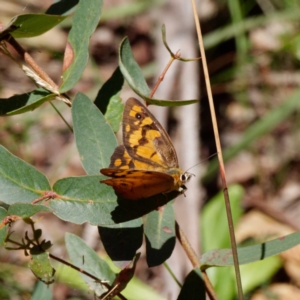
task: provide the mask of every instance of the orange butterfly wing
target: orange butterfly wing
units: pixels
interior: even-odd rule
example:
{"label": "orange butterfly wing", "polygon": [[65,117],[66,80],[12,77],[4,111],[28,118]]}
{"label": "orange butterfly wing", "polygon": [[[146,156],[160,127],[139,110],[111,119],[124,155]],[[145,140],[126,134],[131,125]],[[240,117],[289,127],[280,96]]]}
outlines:
{"label": "orange butterfly wing", "polygon": [[174,184],[174,180],[173,177],[165,173],[153,171],[135,170],[128,170],[105,169],[105,175],[113,177],[112,178],[101,181],[102,182],[113,187],[116,193],[127,199],[136,200],[150,197],[157,194],[163,193],[171,189]]}
{"label": "orange butterfly wing", "polygon": [[153,167],[173,168],[178,168],[178,161],[175,149],[168,135],[160,124],[152,114],[141,102],[134,98],[129,98],[125,105],[123,117],[123,143],[130,157],[134,159],[145,163],[149,165],[149,168]]}
{"label": "orange butterfly wing", "polygon": [[180,179],[183,172],[178,168],[178,162],[175,150],[169,137],[161,125],[142,103],[131,97],[126,103],[123,115],[123,140],[124,144],[117,147],[112,155],[110,164],[108,168],[100,169],[101,173],[112,178],[100,181],[115,188],[116,193],[128,199],[134,200],[151,197],[151,196],[162,193],[167,193],[173,190],[179,190],[182,184]]}

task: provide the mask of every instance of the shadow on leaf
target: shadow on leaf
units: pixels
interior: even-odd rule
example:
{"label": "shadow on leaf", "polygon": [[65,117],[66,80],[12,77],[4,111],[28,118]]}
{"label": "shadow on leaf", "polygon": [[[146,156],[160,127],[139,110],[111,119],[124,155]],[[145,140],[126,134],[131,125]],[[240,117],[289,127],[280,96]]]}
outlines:
{"label": "shadow on leaf", "polygon": [[172,200],[180,195],[182,193],[175,191],[165,194],[159,194],[146,199],[136,200],[132,200],[121,198],[119,195],[117,199],[118,205],[111,213],[112,219],[115,223],[120,223],[132,220],[141,217],[162,206],[166,204]]}
{"label": "shadow on leaf", "polygon": [[176,240],[175,236],[171,236],[159,249],[153,248],[150,241],[146,235],[146,239],[147,259],[147,263],[149,267],[152,267],[157,266],[163,263],[169,258],[172,253],[174,249]]}

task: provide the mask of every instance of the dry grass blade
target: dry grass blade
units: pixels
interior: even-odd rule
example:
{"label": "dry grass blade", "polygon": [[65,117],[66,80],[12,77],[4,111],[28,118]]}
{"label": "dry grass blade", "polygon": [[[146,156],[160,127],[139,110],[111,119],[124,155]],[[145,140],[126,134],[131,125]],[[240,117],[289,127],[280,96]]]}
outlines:
{"label": "dry grass blade", "polygon": [[227,216],[229,227],[233,256],[235,268],[237,285],[238,293],[238,298],[241,300],[243,299],[243,294],[241,280],[238,258],[236,242],[234,233],[234,229],[232,217],[229,197],[227,185],[226,181],[226,177],[223,159],[222,152],[217,123],[212,94],[210,80],[207,65],[206,57],[204,48],[199,19],[197,13],[195,2],[196,1],[192,0],[192,4],[196,26],[196,27],[203,65],[204,74],[208,97],[212,120],[215,139],[217,149],[219,165],[225,202]]}

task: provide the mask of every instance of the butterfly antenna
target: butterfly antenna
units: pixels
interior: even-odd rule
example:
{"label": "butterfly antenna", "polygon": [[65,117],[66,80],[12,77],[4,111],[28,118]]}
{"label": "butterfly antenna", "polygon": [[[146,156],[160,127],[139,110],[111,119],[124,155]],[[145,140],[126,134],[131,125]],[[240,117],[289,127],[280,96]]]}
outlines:
{"label": "butterfly antenna", "polygon": [[[207,158],[202,160],[196,164],[189,168],[184,172],[186,172],[198,165],[205,161],[206,161],[213,157],[217,155],[217,152],[213,154],[208,157]],[[192,175],[196,176],[193,174],[192,174]]]}

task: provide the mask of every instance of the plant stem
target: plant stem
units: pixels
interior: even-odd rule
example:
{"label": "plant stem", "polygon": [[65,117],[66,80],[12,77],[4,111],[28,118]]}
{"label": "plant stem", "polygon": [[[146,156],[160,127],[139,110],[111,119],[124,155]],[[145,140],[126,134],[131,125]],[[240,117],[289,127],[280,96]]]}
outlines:
{"label": "plant stem", "polygon": [[179,57],[180,57],[180,51],[177,51],[175,55],[170,57],[170,59],[168,63],[164,69],[162,73],[159,77],[149,96],[149,98],[152,98],[153,96],[160,84],[163,80],[165,76],[166,72],[167,72],[171,65],[174,61],[175,60]]}
{"label": "plant stem", "polygon": [[60,112],[52,102],[51,100],[50,103],[50,104],[61,118],[66,125],[73,134],[73,129],[69,123],[68,125],[68,123],[65,118],[64,118]]}
{"label": "plant stem", "polygon": [[182,285],[178,280],[173,272],[169,266],[166,261],[163,263],[165,267],[171,276],[178,286],[180,288],[182,288]]}
{"label": "plant stem", "polygon": [[[97,282],[98,282],[103,285],[110,290],[112,288],[107,282],[99,280],[98,278],[82,269],[77,267],[62,259],[53,255],[54,254],[49,253],[49,257],[60,262],[61,263],[66,265],[72,268],[93,279]],[[123,300],[126,300],[126,298],[120,294],[118,294],[118,297]]]}
{"label": "plant stem", "polygon": [[7,41],[19,54],[23,59],[38,75],[41,78],[55,89],[56,89],[57,91],[58,87],[54,82],[42,69],[34,60],[30,55],[29,53],[25,51],[17,41],[11,36],[10,35],[7,39]]}
{"label": "plant stem", "polygon": [[[200,270],[201,263],[198,257],[193,249],[190,244],[184,233],[181,229],[179,225],[176,220],[175,224],[176,236],[183,248],[191,262],[193,266],[193,268],[199,268]],[[217,296],[211,283],[205,271],[201,270],[201,271],[203,278],[204,284],[205,282],[206,291],[210,299],[216,300]]]}
{"label": "plant stem", "polygon": [[220,173],[221,177],[225,203],[226,210],[229,229],[232,250],[237,284],[238,296],[239,300],[243,300],[243,293],[238,259],[237,248],[234,231],[234,227],[233,223],[227,184],[224,164],[221,145],[219,135],[216,117],[214,106],[212,93],[205,52],[203,42],[199,19],[197,13],[195,2],[194,0],[191,0],[193,9],[196,28],[201,55],[203,63],[203,68],[208,97],[211,114],[214,133],[219,163]]}
{"label": "plant stem", "polygon": [[46,191],[44,195],[38,198],[33,201],[32,200],[32,204],[37,204],[37,203],[42,201],[46,199],[53,199],[57,197],[57,194],[55,192],[51,191]]}

